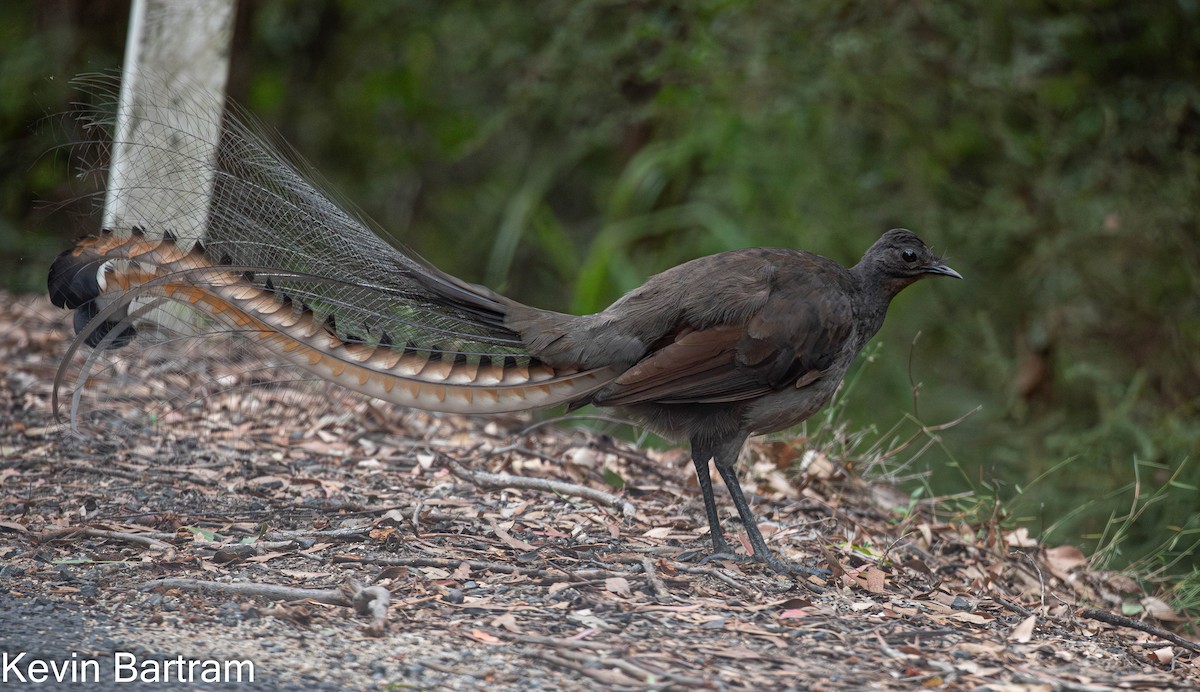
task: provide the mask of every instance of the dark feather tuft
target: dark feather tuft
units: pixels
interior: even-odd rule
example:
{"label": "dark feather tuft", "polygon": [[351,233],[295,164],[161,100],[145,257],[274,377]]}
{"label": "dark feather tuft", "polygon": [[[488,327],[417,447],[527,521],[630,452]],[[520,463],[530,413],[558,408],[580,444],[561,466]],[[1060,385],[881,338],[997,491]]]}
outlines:
{"label": "dark feather tuft", "polygon": [[80,257],[71,250],[66,250],[57,257],[50,268],[47,281],[48,291],[53,304],[61,308],[74,309],[92,301],[101,293],[97,275],[104,261],[93,257]]}

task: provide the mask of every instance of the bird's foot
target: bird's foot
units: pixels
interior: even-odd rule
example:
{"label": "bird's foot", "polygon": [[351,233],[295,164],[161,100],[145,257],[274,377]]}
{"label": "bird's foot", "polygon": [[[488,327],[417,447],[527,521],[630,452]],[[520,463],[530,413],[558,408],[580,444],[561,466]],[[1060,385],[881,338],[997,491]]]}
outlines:
{"label": "bird's foot", "polygon": [[829,569],[816,568],[812,568],[802,565],[784,561],[769,555],[766,559],[761,561],[770,569],[774,572],[788,576],[801,576],[805,577],[809,576],[828,577],[832,574]]}
{"label": "bird's foot", "polygon": [[727,560],[742,563],[754,561],[752,556],[741,555],[734,553],[726,547],[725,549],[711,553],[700,560],[700,564],[707,564],[712,561]]}
{"label": "bird's foot", "polygon": [[811,576],[826,578],[832,574],[828,569],[813,568],[784,561],[770,554],[763,558],[756,555],[742,555],[727,551],[715,552],[701,559],[699,564],[708,564],[709,562],[726,560],[740,564],[753,563],[760,564],[775,573],[801,581]]}
{"label": "bird's foot", "polygon": [[702,560],[707,559],[707,554],[701,550],[687,550],[676,555],[674,559],[684,563],[700,563]]}
{"label": "bird's foot", "polygon": [[683,562],[694,562],[703,565],[713,561],[724,560],[739,562],[745,562],[753,560],[751,556],[741,555],[735,553],[724,539],[713,541],[713,550],[707,553],[702,550],[688,550],[675,558]]}
{"label": "bird's foot", "polygon": [[787,562],[778,558],[766,548],[761,551],[757,551],[750,555],[736,554],[722,535],[713,540],[713,549],[710,554],[701,556],[701,551],[687,551],[679,555],[677,559],[684,562],[697,562],[702,565],[717,561],[727,561],[744,564],[753,562],[761,564],[776,573],[787,576],[804,577],[812,576],[829,577],[831,573],[828,569],[813,568]]}

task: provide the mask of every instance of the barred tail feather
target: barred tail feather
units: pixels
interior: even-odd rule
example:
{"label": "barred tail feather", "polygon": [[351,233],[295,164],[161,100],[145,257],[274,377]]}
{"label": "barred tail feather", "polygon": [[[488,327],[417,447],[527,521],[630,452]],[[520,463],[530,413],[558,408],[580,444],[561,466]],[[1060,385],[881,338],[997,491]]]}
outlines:
{"label": "barred tail feather", "polygon": [[[389,402],[434,411],[466,413],[503,413],[551,406],[583,397],[610,381],[617,373],[606,369],[584,370],[552,367],[525,353],[447,350],[438,343],[461,334],[441,333],[417,324],[427,333],[424,341],[410,339],[400,344],[385,331],[376,338],[339,334],[335,317],[343,306],[332,306],[324,320],[304,303],[304,298],[283,293],[273,285],[299,279],[312,283],[344,282],[261,267],[212,264],[199,244],[186,253],[170,239],[152,240],[137,232],[123,240],[110,233],[86,239],[54,263],[48,283],[55,303],[88,317],[85,325],[76,320],[78,335],[72,354],[83,344],[111,348],[126,346],[136,334],[136,324],[170,303],[187,309],[185,313],[171,312],[176,323],[194,329],[202,323],[245,336],[274,356],[330,382]],[[64,371],[61,367],[55,391],[63,384]],[[463,287],[463,301],[475,295]]]}

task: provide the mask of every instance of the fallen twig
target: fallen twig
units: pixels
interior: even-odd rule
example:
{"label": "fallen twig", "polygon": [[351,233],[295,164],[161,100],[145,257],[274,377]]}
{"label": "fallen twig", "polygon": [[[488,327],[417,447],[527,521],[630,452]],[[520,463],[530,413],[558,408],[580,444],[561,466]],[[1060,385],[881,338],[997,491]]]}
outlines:
{"label": "fallen twig", "polygon": [[754,595],[756,592],[752,589],[737,582],[719,569],[703,566],[685,565],[681,565],[677,568],[683,572],[691,574],[699,574],[713,577],[723,582],[736,590],[743,595]]}
{"label": "fallen twig", "polygon": [[664,679],[679,683],[691,685],[703,685],[708,684],[704,680],[683,675],[660,671],[653,671],[623,659],[605,656],[599,656],[579,651],[564,651],[561,656],[593,666],[608,666],[616,668],[649,684],[659,684]]}
{"label": "fallen twig", "polygon": [[115,477],[133,481],[143,481],[147,478],[145,474],[131,471],[127,471],[116,468],[110,464],[97,464],[91,461],[73,460],[60,460],[55,463],[60,467],[69,466],[78,471],[102,475],[108,477]]}
{"label": "fallen twig", "polygon": [[650,584],[656,598],[661,602],[669,602],[671,599],[671,595],[664,582],[658,574],[652,559],[648,557],[642,557],[640,562],[646,577]]}
{"label": "fallen twig", "polygon": [[531,635],[523,635],[505,631],[500,631],[495,634],[504,638],[525,643],[540,644],[565,648],[582,648],[598,650],[610,650],[612,645],[580,639],[568,639]]}
{"label": "fallen twig", "polygon": [[122,532],[83,527],[74,527],[65,529],[46,532],[37,536],[40,541],[54,540],[74,535],[80,535],[88,537],[111,539],[135,544],[149,549],[167,552],[176,550],[174,546],[151,536],[136,533]]}
{"label": "fallen twig", "polygon": [[381,586],[363,587],[355,581],[351,581],[336,589],[315,589],[292,587],[274,584],[250,583],[229,583],[183,578],[166,578],[146,582],[141,585],[141,590],[166,589],[175,589],[213,594],[230,594],[288,601],[310,600],[330,605],[354,608],[358,614],[371,616],[373,622],[366,628],[370,636],[382,636],[386,628],[387,613],[390,602],[390,592]]}
{"label": "fallen twig", "polygon": [[335,563],[367,564],[385,566],[433,567],[454,570],[465,563],[472,570],[490,571],[534,578],[563,580],[565,578],[574,582],[583,582],[617,576],[626,577],[635,576],[635,573],[612,570],[585,569],[573,571],[561,568],[550,569],[521,567],[497,562],[451,558],[403,557],[374,558],[341,555],[332,557]]}
{"label": "fallen twig", "polygon": [[555,493],[560,495],[581,497],[620,510],[624,516],[631,517],[636,514],[636,508],[628,501],[606,492],[577,484],[547,479],[522,477],[510,474],[498,474],[487,472],[470,470],[453,460],[447,458],[447,462],[452,472],[458,477],[483,487],[530,489]]}
{"label": "fallen twig", "polygon": [[360,527],[349,527],[326,530],[275,530],[269,531],[262,537],[269,540],[280,541],[293,540],[299,538],[330,538],[346,540],[353,539],[363,539],[369,537],[369,533],[372,529],[371,525]]}
{"label": "fallen twig", "polygon": [[332,557],[335,563],[347,563],[389,566],[432,567],[454,570],[464,563],[473,570],[491,571],[500,573],[539,578],[548,577],[555,574],[546,569],[519,567],[502,563],[479,560],[468,560],[449,558],[405,557],[372,558],[342,555]]}
{"label": "fallen twig", "polygon": [[272,584],[239,582],[229,583],[183,578],[165,578],[146,582],[141,585],[141,590],[152,590],[160,588],[193,591],[214,594],[230,594],[288,601],[310,600],[330,605],[349,607],[353,605],[349,596],[338,589],[319,589],[303,588]]}
{"label": "fallen twig", "polygon": [[592,665],[581,665],[565,657],[531,648],[527,648],[520,651],[525,655],[535,657],[611,687],[619,686],[623,687],[644,686],[644,682],[631,677],[623,671],[597,668]]}
{"label": "fallen twig", "polygon": [[1006,608],[1026,618],[1034,614],[1030,611],[1017,603],[998,596],[992,596],[992,600],[1000,604]]}
{"label": "fallen twig", "polygon": [[1086,608],[1080,611],[1079,616],[1099,621],[1119,627],[1126,627],[1139,630],[1158,637],[1195,652],[1200,652],[1200,645],[1192,641],[1159,627],[1124,616],[1097,609]]}

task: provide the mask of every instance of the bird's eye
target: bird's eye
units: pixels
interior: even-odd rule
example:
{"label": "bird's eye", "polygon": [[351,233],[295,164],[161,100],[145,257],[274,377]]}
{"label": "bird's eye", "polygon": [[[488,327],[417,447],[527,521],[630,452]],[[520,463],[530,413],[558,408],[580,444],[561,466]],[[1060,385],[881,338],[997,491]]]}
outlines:
{"label": "bird's eye", "polygon": [[907,263],[913,263],[917,261],[918,256],[915,250],[911,249],[904,249],[902,252],[902,259]]}

